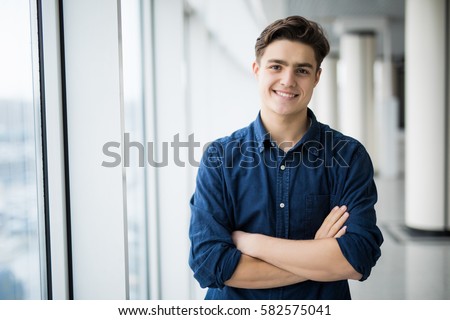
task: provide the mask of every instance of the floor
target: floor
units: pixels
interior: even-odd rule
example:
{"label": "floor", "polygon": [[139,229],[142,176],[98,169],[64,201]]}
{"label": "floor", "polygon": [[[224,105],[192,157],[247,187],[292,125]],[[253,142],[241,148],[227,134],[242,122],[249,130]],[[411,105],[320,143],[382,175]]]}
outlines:
{"label": "floor", "polygon": [[450,299],[450,236],[420,236],[411,234],[404,225],[404,179],[379,179],[376,182],[379,194],[379,200],[376,207],[378,222],[384,237],[384,242],[382,246],[382,255],[374,268],[370,277],[364,282],[350,281],[352,298],[356,300],[382,300],[386,299],[393,300],[411,299],[416,300],[445,300]]}

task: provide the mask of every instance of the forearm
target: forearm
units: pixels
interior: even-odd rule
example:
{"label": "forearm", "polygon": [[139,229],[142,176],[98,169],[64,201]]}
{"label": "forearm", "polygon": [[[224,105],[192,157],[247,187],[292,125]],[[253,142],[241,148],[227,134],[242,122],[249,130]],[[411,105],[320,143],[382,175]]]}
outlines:
{"label": "forearm", "polygon": [[317,281],[334,281],[346,279],[360,279],[362,275],[357,272],[353,268],[343,255],[335,238],[330,238],[315,240],[292,240],[276,238],[257,234],[252,234],[253,240],[250,252],[243,252],[261,260],[297,275],[305,278]]}
{"label": "forearm", "polygon": [[231,278],[225,282],[226,285],[231,287],[251,289],[263,289],[279,287],[293,284],[307,280],[306,278],[300,276],[279,268],[264,261],[242,254],[237,267]]}

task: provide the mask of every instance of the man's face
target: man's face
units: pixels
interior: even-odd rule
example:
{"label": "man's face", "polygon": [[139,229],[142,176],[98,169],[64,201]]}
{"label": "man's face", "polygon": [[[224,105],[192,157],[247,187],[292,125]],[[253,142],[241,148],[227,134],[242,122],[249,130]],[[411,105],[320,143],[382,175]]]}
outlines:
{"label": "man's face", "polygon": [[320,78],[320,69],[317,71],[317,64],[312,47],[299,42],[287,40],[276,40],[267,46],[264,53],[260,59],[259,63],[255,61],[253,64],[253,71],[257,78],[261,98],[262,108],[266,112],[275,113],[282,116],[294,117],[305,114],[314,89]]}

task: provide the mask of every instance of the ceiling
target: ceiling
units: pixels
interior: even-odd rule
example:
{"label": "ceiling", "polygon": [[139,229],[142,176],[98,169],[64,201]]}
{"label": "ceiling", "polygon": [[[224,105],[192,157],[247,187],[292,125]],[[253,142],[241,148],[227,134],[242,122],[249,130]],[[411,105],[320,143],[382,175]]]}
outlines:
{"label": "ceiling", "polygon": [[[344,26],[344,31],[378,31],[377,36],[377,54],[381,56],[383,51],[383,34],[378,30],[373,30],[373,25],[384,25],[385,29],[388,34],[386,37],[389,41],[391,45],[391,52],[394,57],[400,58],[404,56],[404,22],[405,0],[284,0],[284,7],[285,15],[301,15],[313,20],[321,24],[325,30],[329,38],[332,50],[335,54],[339,54],[339,38],[337,25]],[[279,0],[264,0],[267,1],[277,1],[279,4]]]}

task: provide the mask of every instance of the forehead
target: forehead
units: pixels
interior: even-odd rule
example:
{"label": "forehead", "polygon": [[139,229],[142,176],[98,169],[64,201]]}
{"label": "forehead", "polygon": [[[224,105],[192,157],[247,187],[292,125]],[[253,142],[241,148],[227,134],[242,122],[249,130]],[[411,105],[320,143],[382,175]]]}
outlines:
{"label": "forehead", "polygon": [[269,60],[282,60],[287,62],[290,64],[298,64],[309,63],[315,67],[317,64],[315,57],[315,52],[311,46],[297,41],[286,40],[277,40],[269,44],[265,49],[261,59],[263,63]]}

